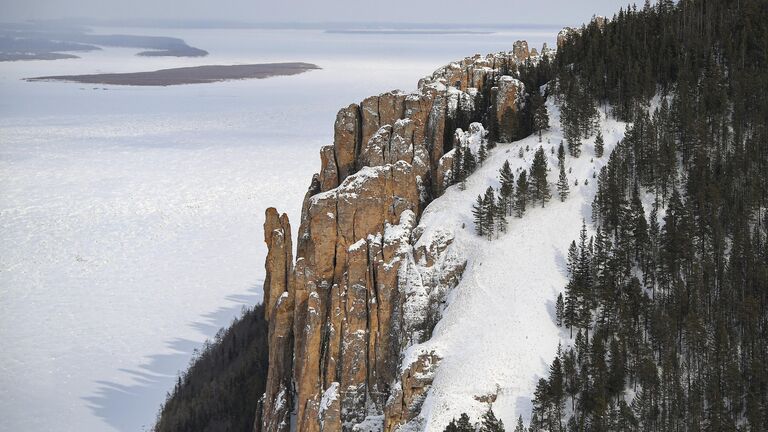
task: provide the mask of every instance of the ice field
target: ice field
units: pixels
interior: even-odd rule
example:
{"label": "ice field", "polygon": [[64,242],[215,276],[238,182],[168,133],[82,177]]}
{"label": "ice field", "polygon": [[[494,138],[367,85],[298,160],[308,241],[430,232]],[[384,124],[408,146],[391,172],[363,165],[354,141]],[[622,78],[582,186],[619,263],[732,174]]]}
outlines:
{"label": "ice field", "polygon": [[[265,207],[276,206],[296,220],[312,173],[319,168],[318,148],[331,142],[336,110],[370,95],[394,89],[413,90],[419,78],[447,62],[476,53],[510,50],[515,39],[526,39],[538,49],[545,40],[552,45],[557,29],[469,35],[390,35],[330,34],[312,30],[176,30],[134,29],[95,29],[99,32],[175,36],[212,54],[202,59],[135,57],[136,50],[109,48],[71,60],[0,63],[0,341],[0,431],[134,431],[150,429],[160,404],[196,348],[239,313],[242,307],[260,301],[265,249],[261,227]],[[147,88],[22,81],[24,77],[55,74],[125,72],[207,64],[261,63],[275,61],[305,61],[323,68],[297,76],[199,85]]]}

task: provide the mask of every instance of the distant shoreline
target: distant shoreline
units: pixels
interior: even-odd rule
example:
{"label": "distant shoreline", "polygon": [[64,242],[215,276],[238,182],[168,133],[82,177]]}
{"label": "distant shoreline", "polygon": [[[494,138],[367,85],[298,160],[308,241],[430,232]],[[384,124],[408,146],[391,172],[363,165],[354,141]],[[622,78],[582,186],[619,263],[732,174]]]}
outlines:
{"label": "distant shoreline", "polygon": [[278,63],[235,65],[210,65],[167,69],[145,72],[50,76],[24,78],[26,82],[57,81],[72,82],[88,84],[141,86],[168,86],[186,84],[198,84],[247,79],[263,79],[278,76],[290,76],[321,68],[315,64],[298,62]]}
{"label": "distant shoreline", "polygon": [[111,34],[92,34],[90,30],[78,28],[54,28],[50,29],[40,28],[30,24],[0,24],[0,62],[26,60],[52,60],[78,58],[74,53],[94,51],[107,47],[139,48],[144,50],[135,55],[146,57],[202,57],[208,55],[208,51],[187,45],[185,41],[176,37]]}
{"label": "distant shoreline", "polygon": [[488,35],[496,33],[491,31],[454,30],[401,30],[393,29],[389,30],[367,29],[352,29],[348,30],[340,29],[335,30],[326,30],[325,33],[338,34],[362,34],[385,35],[417,35],[421,34],[426,35]]}

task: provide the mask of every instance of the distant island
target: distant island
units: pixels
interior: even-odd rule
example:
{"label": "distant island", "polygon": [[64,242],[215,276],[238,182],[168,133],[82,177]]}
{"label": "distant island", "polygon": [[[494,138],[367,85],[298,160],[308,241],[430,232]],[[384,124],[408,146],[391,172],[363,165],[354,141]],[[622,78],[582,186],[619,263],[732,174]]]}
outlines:
{"label": "distant island", "polygon": [[146,72],[114,73],[79,75],[45,76],[41,77],[25,78],[27,82],[42,81],[62,81],[93,84],[143,86],[167,86],[185,84],[199,84],[233,80],[252,79],[262,79],[277,76],[286,76],[299,74],[321,68],[314,64],[298,62],[278,63],[235,65],[211,65],[165,69]]}
{"label": "distant island", "polygon": [[44,27],[28,24],[3,24],[0,28],[0,61],[37,60],[53,60],[79,57],[71,52],[84,52],[100,50],[102,46],[135,48],[144,49],[136,55],[147,56],[199,57],[208,55],[207,51],[187,45],[183,39],[170,37],[112,34],[92,34],[88,29],[79,27]]}

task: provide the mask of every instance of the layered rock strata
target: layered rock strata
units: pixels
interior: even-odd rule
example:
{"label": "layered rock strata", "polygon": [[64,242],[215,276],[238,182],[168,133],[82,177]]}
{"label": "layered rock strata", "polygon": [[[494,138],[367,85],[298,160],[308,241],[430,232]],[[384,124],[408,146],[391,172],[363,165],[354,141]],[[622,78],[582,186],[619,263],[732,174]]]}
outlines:
{"label": "layered rock strata", "polygon": [[416,417],[440,359],[432,353],[421,353],[411,362],[402,365],[404,349],[428,338],[440,312],[446,292],[457,284],[466,262],[451,249],[452,233],[432,229],[428,239],[417,224],[422,210],[450,184],[453,144],[486,135],[480,123],[469,127],[472,120],[519,110],[525,89],[518,79],[503,73],[515,73],[512,65],[532,58],[525,43],[516,44],[514,52],[472,57],[450,64],[421,80],[415,93],[389,92],[340,109],[334,124],[334,145],[321,148],[321,170],[315,175],[304,200],[294,262],[290,221],[271,207],[265,214],[265,240],[268,246],[264,298],[269,329],[269,369],[266,390],[255,427],[256,432],[384,430],[393,432]]}

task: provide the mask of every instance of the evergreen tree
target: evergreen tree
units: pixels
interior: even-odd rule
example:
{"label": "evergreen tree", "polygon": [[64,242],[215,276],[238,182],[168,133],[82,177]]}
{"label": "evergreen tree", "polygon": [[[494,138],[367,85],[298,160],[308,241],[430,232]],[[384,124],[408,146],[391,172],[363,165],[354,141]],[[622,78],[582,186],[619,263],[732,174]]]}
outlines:
{"label": "evergreen tree", "polygon": [[594,148],[595,156],[599,158],[603,157],[604,151],[604,140],[601,132],[598,128],[597,134],[595,140]]}
{"label": "evergreen tree", "polygon": [[458,420],[454,418],[447,426],[444,430],[444,432],[475,432],[475,429],[466,413],[462,413]]}
{"label": "evergreen tree", "polygon": [[503,142],[512,142],[518,137],[518,117],[515,112],[511,107],[506,107],[502,114],[501,123],[499,126],[500,134],[500,140]]}
{"label": "evergreen tree", "polygon": [[514,430],[514,432],[527,432],[523,422],[521,414],[518,418],[516,426]]}
{"label": "evergreen tree", "polygon": [[493,188],[490,185],[486,190],[485,194],[482,200],[483,209],[482,210],[482,222],[484,226],[484,230],[486,237],[490,240],[492,239],[496,227],[495,222],[497,212],[496,209],[496,200]]}
{"label": "evergreen tree", "polygon": [[512,215],[514,191],[515,187],[514,180],[514,175],[511,169],[509,162],[505,160],[505,162],[500,170],[499,178],[500,184],[500,200],[507,215]]}
{"label": "evergreen tree", "polygon": [[485,206],[483,198],[481,195],[478,195],[475,203],[472,208],[473,219],[476,233],[481,237],[487,235],[485,222],[486,218],[485,211]]}
{"label": "evergreen tree", "polygon": [[566,294],[564,306],[563,323],[570,331],[570,337],[573,337],[573,328],[578,325],[578,309],[580,302],[575,281],[571,280],[566,286],[565,290]]}
{"label": "evergreen tree", "polygon": [[539,142],[543,141],[542,140],[542,131],[549,128],[549,118],[544,98],[536,91],[533,98],[534,112],[534,130],[538,133],[539,137]]}
{"label": "evergreen tree", "polygon": [[561,362],[559,357],[560,353],[560,347],[558,347],[558,353],[550,367],[548,383],[548,398],[550,402],[550,407],[551,411],[549,416],[550,422],[550,430],[555,430],[562,431],[562,412],[565,398],[564,387],[564,377]]}
{"label": "evergreen tree", "polygon": [[507,208],[505,202],[500,196],[494,206],[494,213],[495,229],[498,235],[500,235],[507,232],[508,222],[506,218],[507,216]]}
{"label": "evergreen tree", "polygon": [[484,142],[481,142],[478,153],[478,161],[480,166],[482,166],[488,156],[488,153],[486,145]]}
{"label": "evergreen tree", "polygon": [[573,157],[578,158],[581,153],[581,145],[582,145],[581,141],[580,136],[571,132],[565,132],[565,138],[567,142],[569,154]]}
{"label": "evergreen tree", "polygon": [[543,208],[551,197],[549,186],[547,179],[547,166],[546,157],[543,148],[541,146],[535,153],[531,168],[530,177],[529,191],[532,201],[540,201]]}
{"label": "evergreen tree", "polygon": [[564,168],[565,157],[565,153],[563,143],[562,139],[558,147],[557,158],[558,156],[558,162],[559,166],[563,166]]}
{"label": "evergreen tree", "polygon": [[463,167],[463,153],[461,144],[457,139],[454,145],[454,156],[452,162],[452,177],[453,175],[452,183],[454,184],[459,183],[462,190],[464,190],[466,186],[465,181],[466,176]]}
{"label": "evergreen tree", "polygon": [[526,171],[523,170],[518,177],[517,182],[517,188],[515,196],[515,205],[514,205],[516,217],[521,218],[525,212],[528,193],[528,183],[527,178]]}
{"label": "evergreen tree", "polygon": [[565,311],[565,307],[562,293],[560,293],[557,298],[555,307],[556,315],[556,323],[558,327],[562,327],[564,318]]}
{"label": "evergreen tree", "polygon": [[469,147],[465,147],[463,150],[463,160],[461,166],[462,189],[466,189],[466,179],[475,171],[477,164],[476,158]]}
{"label": "evergreen tree", "polygon": [[557,188],[559,197],[562,203],[568,197],[569,193],[569,186],[567,177],[565,171],[564,166],[560,164],[559,177],[557,184]]}
{"label": "evergreen tree", "polygon": [[498,420],[490,407],[484,414],[482,418],[480,427],[478,432],[503,432],[505,431],[503,423],[499,418]]}

